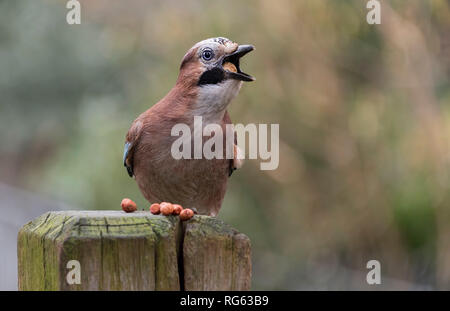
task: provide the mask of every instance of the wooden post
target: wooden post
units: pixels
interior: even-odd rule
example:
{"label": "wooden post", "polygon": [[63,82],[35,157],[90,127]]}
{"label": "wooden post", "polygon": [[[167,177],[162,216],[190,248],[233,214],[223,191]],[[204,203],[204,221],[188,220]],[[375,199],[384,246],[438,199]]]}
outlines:
{"label": "wooden post", "polygon": [[[18,234],[18,272],[19,290],[187,290],[250,290],[251,280],[251,267],[250,242],[247,236],[238,232],[216,218],[197,215],[189,221],[181,223],[178,216],[156,216],[148,212],[125,213],[121,211],[64,211],[60,212],[48,212],[25,225]],[[80,282],[77,284],[76,275],[79,271]],[[75,264],[79,263],[79,270]]]}
{"label": "wooden post", "polygon": [[213,217],[201,216],[196,216],[184,225],[183,257],[184,279],[185,290],[250,290],[251,280],[251,253],[250,240],[243,234],[238,233],[236,230],[226,225],[221,221]]}

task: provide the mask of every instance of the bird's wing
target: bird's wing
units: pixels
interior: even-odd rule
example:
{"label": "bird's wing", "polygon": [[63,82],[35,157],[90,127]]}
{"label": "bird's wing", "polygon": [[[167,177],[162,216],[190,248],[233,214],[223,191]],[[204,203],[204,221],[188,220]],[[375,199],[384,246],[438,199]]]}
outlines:
{"label": "bird's wing", "polygon": [[142,130],[142,121],[137,119],[133,123],[130,128],[126,136],[125,147],[124,145],[123,163],[127,170],[129,176],[131,177],[134,175],[133,168],[133,158],[135,149],[138,144],[140,135]]}
{"label": "bird's wing", "polygon": [[123,163],[127,170],[129,176],[132,177],[133,175],[133,166],[131,162],[130,160],[129,162],[129,156],[132,154],[130,153],[132,144],[130,142],[126,141],[125,143],[124,150],[123,159]]}

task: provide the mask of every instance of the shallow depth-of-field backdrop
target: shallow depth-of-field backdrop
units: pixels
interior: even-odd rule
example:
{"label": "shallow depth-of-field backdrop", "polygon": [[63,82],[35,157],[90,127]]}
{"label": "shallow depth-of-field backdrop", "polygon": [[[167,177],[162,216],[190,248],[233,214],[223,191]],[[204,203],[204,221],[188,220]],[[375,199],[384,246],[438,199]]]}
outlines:
{"label": "shallow depth-of-field backdrop", "polygon": [[[78,209],[119,209],[122,197],[132,197],[140,208],[149,208],[133,180],[129,178],[122,164],[123,141],[130,123],[142,112],[162,98],[174,84],[182,56],[196,42],[209,37],[224,36],[237,42],[254,44],[257,49],[242,60],[242,69],[256,77],[256,81],[244,85],[229,110],[234,123],[280,123],[280,165],[276,171],[260,171],[259,160],[248,160],[242,169],[234,174],[219,217],[251,238],[253,249],[253,289],[450,289],[450,2],[445,0],[383,0],[381,25],[367,25],[366,0],[319,0],[207,1],[81,0],[81,25],[67,25],[65,0],[0,0],[0,183],[14,190],[3,192],[3,199],[19,200],[20,193],[34,193],[36,200],[27,200],[27,207],[12,203],[4,208],[17,213],[23,208],[33,209],[42,197]],[[366,282],[366,262],[375,258],[381,262],[382,285],[369,287]],[[0,226],[8,226],[8,219],[1,215]]]}

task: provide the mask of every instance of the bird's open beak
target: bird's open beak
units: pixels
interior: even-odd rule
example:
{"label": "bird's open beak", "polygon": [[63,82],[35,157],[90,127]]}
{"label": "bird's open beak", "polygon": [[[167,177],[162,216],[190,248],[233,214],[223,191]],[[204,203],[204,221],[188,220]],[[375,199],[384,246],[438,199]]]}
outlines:
{"label": "bird's open beak", "polygon": [[223,60],[222,65],[225,71],[226,78],[244,81],[254,81],[255,78],[241,71],[239,66],[240,64],[240,58],[251,51],[254,50],[254,46],[250,45],[239,45],[237,49],[232,53],[226,56]]}

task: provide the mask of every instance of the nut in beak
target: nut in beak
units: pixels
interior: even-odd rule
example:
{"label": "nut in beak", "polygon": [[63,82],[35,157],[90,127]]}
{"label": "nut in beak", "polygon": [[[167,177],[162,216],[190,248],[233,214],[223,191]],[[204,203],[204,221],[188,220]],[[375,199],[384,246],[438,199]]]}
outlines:
{"label": "nut in beak", "polygon": [[244,81],[253,81],[255,80],[252,76],[245,73],[240,70],[240,58],[254,49],[253,45],[239,45],[237,49],[232,53],[226,56],[223,60],[222,66],[225,71],[227,78]]}

